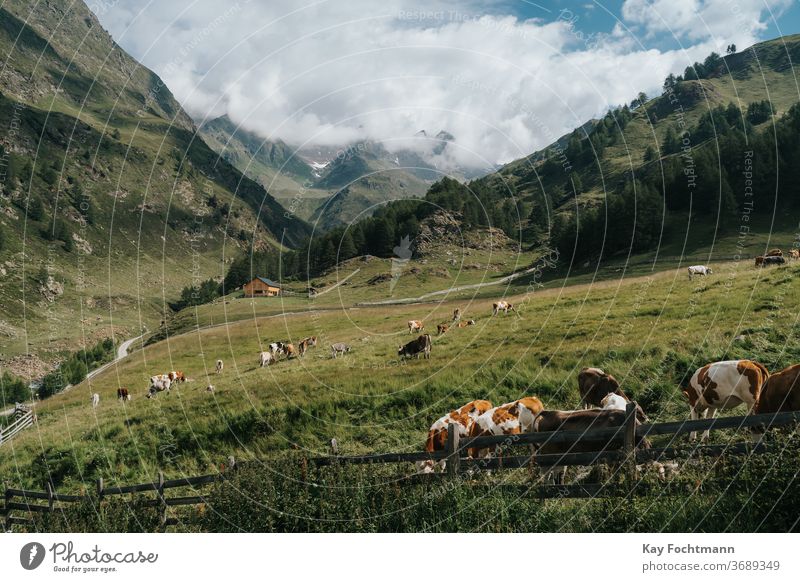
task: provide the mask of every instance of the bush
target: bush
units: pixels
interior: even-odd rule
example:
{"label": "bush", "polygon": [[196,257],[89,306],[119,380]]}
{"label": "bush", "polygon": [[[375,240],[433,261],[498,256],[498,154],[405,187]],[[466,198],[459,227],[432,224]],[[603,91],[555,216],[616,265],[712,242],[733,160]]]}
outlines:
{"label": "bush", "polygon": [[75,503],[61,503],[59,510],[52,513],[35,514],[33,529],[40,532],[65,533],[103,532],[112,533],[146,533],[158,531],[160,522],[158,512],[155,508],[146,506],[147,500],[142,495],[130,500],[110,498],[98,503],[96,498],[90,497]]}

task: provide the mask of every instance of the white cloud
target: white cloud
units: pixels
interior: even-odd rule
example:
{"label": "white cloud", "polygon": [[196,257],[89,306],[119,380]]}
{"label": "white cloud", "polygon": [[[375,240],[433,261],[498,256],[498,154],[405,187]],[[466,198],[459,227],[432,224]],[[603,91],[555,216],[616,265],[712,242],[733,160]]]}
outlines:
{"label": "white cloud", "polygon": [[[443,129],[456,136],[456,148],[447,148],[459,163],[480,166],[518,158],[546,145],[610,106],[630,101],[639,91],[657,92],[665,76],[707,56],[715,34],[698,25],[690,14],[699,2],[692,0],[625,1],[624,17],[648,34],[673,28],[694,42],[688,50],[646,50],[620,25],[609,35],[588,39],[566,21],[521,20],[512,16],[484,14],[493,5],[417,0],[386,0],[380,4],[367,0],[340,2],[305,0],[304,7],[291,0],[240,0],[222,8],[214,0],[177,1],[121,0],[98,16],[120,44],[162,76],[189,113],[199,121],[227,113],[235,121],[269,139],[280,138],[291,144],[341,145],[364,139],[387,141],[387,147],[424,129],[433,134]],[[716,18],[719,2],[700,2],[709,19]],[[754,11],[744,0],[739,0],[746,15]]]}
{"label": "white cloud", "polygon": [[767,28],[768,24],[765,19],[772,13],[779,13],[792,5],[792,0],[625,0],[622,9],[623,18],[633,24],[641,26],[648,36],[667,33],[679,40],[692,42],[710,39],[717,50],[723,50],[730,42],[745,48],[759,39],[759,34]]}

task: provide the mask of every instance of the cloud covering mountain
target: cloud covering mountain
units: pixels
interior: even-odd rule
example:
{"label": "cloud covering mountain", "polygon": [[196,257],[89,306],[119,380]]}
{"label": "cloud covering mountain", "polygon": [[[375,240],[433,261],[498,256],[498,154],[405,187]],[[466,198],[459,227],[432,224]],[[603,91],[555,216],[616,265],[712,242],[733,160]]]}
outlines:
{"label": "cloud covering mountain", "polygon": [[388,150],[408,147],[409,138],[422,128],[442,128],[457,137],[447,153],[454,165],[485,167],[523,157],[612,106],[630,101],[641,90],[658,91],[665,76],[733,43],[746,46],[757,40],[767,22],[789,6],[788,0],[770,0],[758,3],[733,0],[625,0],[615,25],[607,31],[584,31],[585,14],[605,9],[600,3],[567,10],[558,2],[532,13],[514,13],[514,5],[498,2],[427,2],[404,0],[331,2],[241,1],[222,5],[212,0],[155,3],[150,0],[121,0],[91,7],[120,44],[161,75],[183,105],[199,122],[222,115],[267,139],[280,139],[292,145],[338,145],[367,140],[381,141]]}

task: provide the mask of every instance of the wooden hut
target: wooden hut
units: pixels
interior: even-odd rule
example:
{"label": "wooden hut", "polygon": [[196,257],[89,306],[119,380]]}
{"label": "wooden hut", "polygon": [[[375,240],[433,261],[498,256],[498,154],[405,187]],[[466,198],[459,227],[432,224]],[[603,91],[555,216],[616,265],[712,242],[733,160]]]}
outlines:
{"label": "wooden hut", "polygon": [[281,293],[281,288],[279,284],[267,278],[257,276],[243,286],[244,296],[248,298],[257,297],[268,297],[277,296]]}

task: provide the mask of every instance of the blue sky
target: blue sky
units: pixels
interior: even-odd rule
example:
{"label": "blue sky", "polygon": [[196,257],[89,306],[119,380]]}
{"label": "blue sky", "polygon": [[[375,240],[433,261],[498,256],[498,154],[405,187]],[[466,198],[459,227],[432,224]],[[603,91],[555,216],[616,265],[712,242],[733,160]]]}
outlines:
{"label": "blue sky", "polygon": [[418,146],[420,140],[408,142],[420,129],[432,136],[444,129],[455,136],[457,146],[445,150],[457,159],[432,160],[444,169],[450,164],[482,167],[519,158],[545,146],[609,108],[630,102],[640,91],[657,96],[666,76],[705,58],[712,51],[722,53],[732,41],[740,51],[759,41],[800,31],[800,8],[795,0],[614,0],[606,2],[475,0],[232,0],[223,4],[217,0],[120,0],[99,5],[97,16],[121,46],[160,75],[197,123],[223,115],[270,141],[280,139],[292,145],[339,146],[365,140],[381,141],[388,149]]}
{"label": "blue sky", "polygon": [[[552,0],[545,0],[534,2],[523,0],[513,0],[490,9],[493,10],[507,10],[523,18],[540,18],[551,22],[565,17],[573,21],[576,28],[588,34],[601,34],[608,33],[620,22],[626,22],[623,12],[624,0],[611,0],[600,2],[589,0],[580,1]],[[759,0],[739,0],[748,4],[763,7],[764,22],[768,26],[760,35],[760,39],[769,39],[800,32],[800,2],[779,3],[770,10],[766,4]],[[647,45],[662,48],[677,48],[681,46],[680,40],[669,34],[661,34],[651,39],[639,39]]]}

